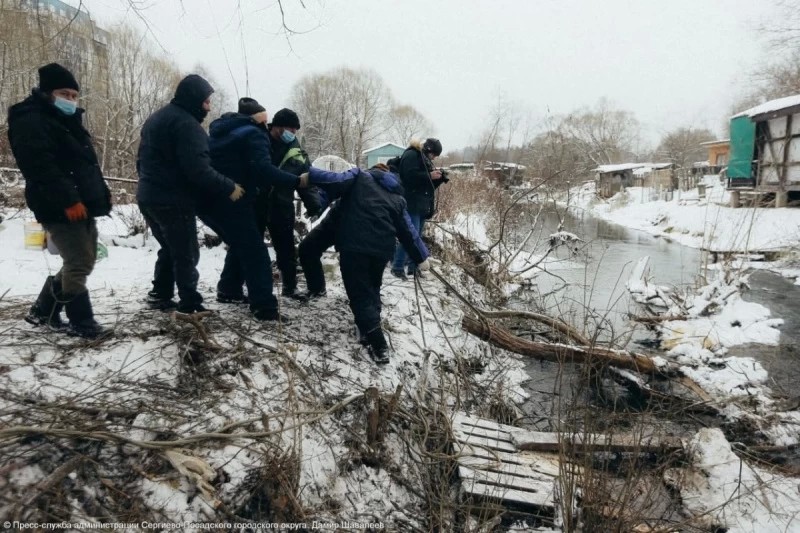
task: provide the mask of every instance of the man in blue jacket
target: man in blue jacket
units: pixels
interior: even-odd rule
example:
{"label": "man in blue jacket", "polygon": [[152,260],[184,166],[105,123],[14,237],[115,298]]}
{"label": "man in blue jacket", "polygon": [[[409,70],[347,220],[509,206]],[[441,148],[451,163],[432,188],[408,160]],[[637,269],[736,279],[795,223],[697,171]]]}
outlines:
{"label": "man in blue jacket", "polygon": [[299,176],[283,171],[273,165],[269,137],[266,127],[267,114],[265,109],[253,98],[241,98],[237,113],[227,113],[211,123],[209,144],[212,164],[216,170],[230,177],[247,192],[237,203],[211,196],[206,202],[202,202],[199,210],[200,218],[215,231],[229,247],[224,268],[217,287],[219,302],[245,302],[240,276],[230,276],[230,272],[241,272],[248,290],[247,300],[255,319],[289,322],[278,312],[278,303],[273,293],[273,283],[270,257],[263,238],[263,233],[258,230],[253,203],[259,191],[275,186],[289,187],[292,191],[300,182]]}
{"label": "man in blue jacket", "polygon": [[[329,172],[312,167],[308,175],[309,184],[317,186],[325,192],[331,201],[342,198],[320,225],[307,236],[318,245],[313,255],[301,245],[301,260],[305,273],[322,270],[319,261],[326,238],[332,237],[340,258],[340,268],[349,303],[362,339],[362,343],[367,345],[370,355],[376,364],[387,364],[390,358],[390,351],[381,327],[381,302],[380,293],[383,273],[387,263],[393,257],[396,237],[421,270],[427,270],[429,252],[421,240],[408,215],[401,185],[397,177],[384,165],[377,165],[367,171],[356,168],[340,173]],[[319,233],[325,236],[318,240]]]}

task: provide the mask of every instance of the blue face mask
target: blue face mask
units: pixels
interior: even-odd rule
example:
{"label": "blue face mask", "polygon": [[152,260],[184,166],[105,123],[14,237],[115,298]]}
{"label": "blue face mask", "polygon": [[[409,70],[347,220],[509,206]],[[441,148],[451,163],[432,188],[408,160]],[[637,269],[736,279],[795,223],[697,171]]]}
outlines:
{"label": "blue face mask", "polygon": [[64,115],[74,115],[77,109],[77,103],[65,99],[60,97],[55,97],[54,106],[61,111]]}
{"label": "blue face mask", "polygon": [[282,141],[288,144],[292,142],[296,139],[296,135],[290,131],[286,130],[285,129],[281,135],[281,137]]}

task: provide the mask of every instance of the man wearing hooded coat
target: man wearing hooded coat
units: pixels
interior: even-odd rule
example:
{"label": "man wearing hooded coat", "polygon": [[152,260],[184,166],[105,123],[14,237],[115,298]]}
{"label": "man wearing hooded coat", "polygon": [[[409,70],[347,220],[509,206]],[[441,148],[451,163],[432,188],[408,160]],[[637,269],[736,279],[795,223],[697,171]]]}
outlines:
{"label": "man wearing hooded coat", "polygon": [[48,276],[39,296],[26,318],[29,323],[48,326],[54,329],[65,329],[60,317],[61,308],[65,306],[69,322],[68,335],[94,338],[104,333],[104,329],[95,321],[86,282],[95,265],[98,234],[94,217],[107,216],[111,209],[110,192],[104,181],[90,135],[82,123],[83,109],[76,107],[80,88],[71,72],[56,62],[39,68],[39,86],[33,89],[29,97],[9,108],[8,135],[12,151],[25,179],[26,202],[38,221],[46,228],[63,257],[63,266],[55,276]]}
{"label": "man wearing hooded coat", "polygon": [[142,213],[160,246],[154,272],[153,289],[148,294],[148,300],[153,307],[165,309],[175,305],[172,299],[176,284],[179,296],[178,311],[188,313],[204,310],[202,297],[197,290],[199,275],[196,268],[199,260],[199,246],[197,238],[196,207],[199,198],[215,197],[220,201],[236,201],[244,194],[243,189],[211,166],[207,135],[201,124],[210,110],[210,97],[214,90],[206,80],[199,75],[191,74],[181,80],[170,103],[151,115],[142,128],[137,160],[139,179],[137,202]]}

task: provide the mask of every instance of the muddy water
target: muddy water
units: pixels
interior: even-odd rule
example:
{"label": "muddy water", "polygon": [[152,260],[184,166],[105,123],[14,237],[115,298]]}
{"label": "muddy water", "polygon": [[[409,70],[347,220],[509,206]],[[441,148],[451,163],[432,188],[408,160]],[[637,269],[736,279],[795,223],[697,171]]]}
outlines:
{"label": "muddy water", "polygon": [[[642,327],[634,325],[629,319],[630,315],[640,312],[628,294],[625,284],[638,260],[644,256],[650,256],[650,272],[656,284],[683,287],[697,284],[702,264],[706,259],[704,252],[603,221],[588,215],[568,215],[564,220],[563,230],[573,232],[584,241],[576,250],[559,250],[556,255],[559,261],[547,267],[550,273],[537,276],[531,292],[513,301],[515,307],[536,309],[532,302],[543,302],[546,312],[561,317],[591,335],[596,333],[601,341],[612,341],[618,345],[626,345],[638,351],[648,351],[653,335]],[[731,350],[731,355],[747,355],[755,357],[768,369],[775,389],[791,396],[800,375],[800,362],[797,358],[800,338],[800,288],[778,275],[767,272],[755,272],[751,278],[752,290],[744,294],[744,299],[760,303],[771,309],[773,316],[785,319],[780,346],[742,346]],[[525,408],[530,417],[527,423],[544,428],[548,423],[541,418],[558,409],[559,400],[566,404],[575,394],[578,370],[570,366],[560,375],[556,365],[532,361],[528,366],[530,381],[525,388],[532,396]],[[544,214],[544,236],[559,230],[559,216],[554,212]]]}

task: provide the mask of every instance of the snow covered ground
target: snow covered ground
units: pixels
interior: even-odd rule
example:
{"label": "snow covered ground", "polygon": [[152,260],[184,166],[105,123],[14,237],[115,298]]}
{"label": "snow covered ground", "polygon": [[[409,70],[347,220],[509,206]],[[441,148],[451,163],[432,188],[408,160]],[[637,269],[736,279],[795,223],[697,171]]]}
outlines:
{"label": "snow covered ground", "polygon": [[[245,307],[217,304],[213,292],[224,258],[223,247],[201,248],[200,289],[216,315],[205,320],[210,335],[223,349],[210,357],[190,348],[186,341],[194,335],[192,327],[174,322],[169,315],[146,309],[142,300],[150,285],[157,243],[140,235],[127,237],[126,221],[136,217],[135,206],[120,206],[112,218],[100,219],[100,234],[110,253],[98,263],[88,283],[99,322],[116,330],[113,338],[96,344],[31,327],[22,320],[46,276],[60,268],[60,257],[24,249],[23,225],[31,216],[23,210],[0,224],[0,388],[0,407],[4,412],[28,403],[130,410],[139,413],[127,421],[100,414],[96,425],[134,443],[97,466],[98,476],[115,478],[122,472],[139,472],[128,485],[115,485],[115,490],[130,491],[140,499],[144,516],[172,521],[220,519],[219,505],[231,510],[241,509],[248,485],[264,466],[296,454],[299,505],[321,519],[367,522],[383,521],[389,530],[421,528],[422,501],[406,487],[419,485],[420,472],[410,466],[410,448],[397,431],[388,431],[372,462],[362,457],[373,456],[364,442],[364,391],[371,386],[388,395],[402,385],[401,406],[411,397],[481,407],[500,382],[507,399],[518,404],[527,396],[520,385],[527,378],[520,359],[506,354],[499,358],[487,352],[483,343],[461,331],[461,310],[430,275],[416,293],[412,282],[403,283],[388,275],[384,280],[383,299],[386,330],[396,353],[389,365],[378,369],[357,342],[334,255],[325,256],[329,278],[328,297],[305,305],[282,298],[283,311],[293,322],[284,326],[254,321]],[[225,426],[262,436],[204,441],[186,452],[218,473],[209,494],[194,498],[196,482],[165,466],[164,458],[146,447],[147,442],[220,431]],[[60,463],[56,453],[49,469],[17,462],[0,477],[0,489],[12,499],[21,497]],[[454,368],[463,368],[468,362],[480,367],[469,390],[453,389]],[[74,499],[74,519],[79,520],[87,511]],[[58,427],[66,421],[48,419],[47,426]],[[91,497],[103,501],[102,488]]]}

